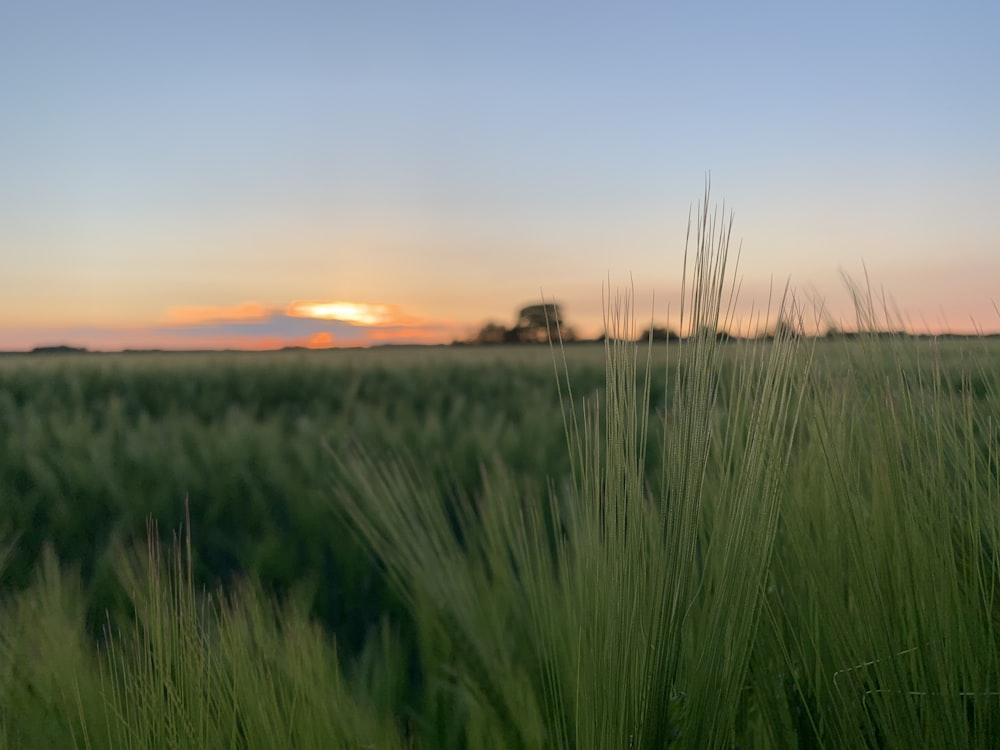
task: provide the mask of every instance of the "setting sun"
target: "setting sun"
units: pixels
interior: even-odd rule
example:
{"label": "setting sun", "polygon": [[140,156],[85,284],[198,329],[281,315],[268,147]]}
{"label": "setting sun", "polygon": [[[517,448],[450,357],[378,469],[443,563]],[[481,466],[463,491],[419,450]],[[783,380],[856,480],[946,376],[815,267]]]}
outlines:
{"label": "setting sun", "polygon": [[335,320],[362,325],[383,325],[393,321],[393,310],[391,306],[382,304],[354,303],[341,301],[329,302],[296,302],[289,306],[286,312],[291,317],[313,318]]}

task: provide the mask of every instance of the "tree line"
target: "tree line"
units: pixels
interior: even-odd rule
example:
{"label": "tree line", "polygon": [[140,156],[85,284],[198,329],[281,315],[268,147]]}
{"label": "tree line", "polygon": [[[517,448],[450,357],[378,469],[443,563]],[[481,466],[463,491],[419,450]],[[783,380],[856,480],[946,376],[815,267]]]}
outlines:
{"label": "tree line", "polygon": [[[607,338],[607,332],[593,339],[582,338],[572,326],[567,323],[562,305],[551,302],[527,305],[519,310],[514,325],[509,327],[494,321],[486,323],[471,340],[456,342],[462,344],[488,344],[547,343],[551,340],[564,342],[603,341]],[[771,328],[750,337],[755,339],[794,338],[814,337],[805,331],[801,321],[788,317],[777,320]],[[653,325],[643,330],[636,338],[637,342],[654,341],[679,341],[683,337],[672,328]],[[845,331],[832,325],[819,337],[830,338],[853,338],[862,334],[857,331]],[[880,331],[866,331],[865,335],[896,337],[911,337],[915,335],[902,330]],[[723,341],[741,337],[724,330],[712,331],[702,331],[701,334]]]}

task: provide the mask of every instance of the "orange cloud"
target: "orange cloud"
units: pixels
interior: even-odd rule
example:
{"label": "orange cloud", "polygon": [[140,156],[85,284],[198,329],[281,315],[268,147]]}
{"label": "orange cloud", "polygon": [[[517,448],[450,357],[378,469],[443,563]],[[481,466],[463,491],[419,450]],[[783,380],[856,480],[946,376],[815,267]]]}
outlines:
{"label": "orange cloud", "polygon": [[368,303],[341,301],[295,301],[286,309],[285,314],[291,317],[335,320],[365,326],[392,326],[413,325],[421,323],[421,319],[405,314],[399,306],[382,303]]}
{"label": "orange cloud", "polygon": [[257,321],[264,321],[275,311],[271,308],[267,307],[258,302],[244,302],[238,305],[230,306],[177,306],[167,309],[166,322],[171,325],[197,325],[207,323]]}
{"label": "orange cloud", "polygon": [[468,326],[449,321],[432,320],[410,315],[394,304],[333,301],[299,301],[287,306],[269,306],[259,302],[249,301],[229,306],[173,306],[166,312],[165,322],[152,326],[75,326],[60,328],[10,329],[0,326],[0,350],[27,350],[42,345],[69,345],[104,351],[127,349],[213,350],[223,349],[268,350],[290,347],[326,348],[400,344],[439,344],[469,337]]}

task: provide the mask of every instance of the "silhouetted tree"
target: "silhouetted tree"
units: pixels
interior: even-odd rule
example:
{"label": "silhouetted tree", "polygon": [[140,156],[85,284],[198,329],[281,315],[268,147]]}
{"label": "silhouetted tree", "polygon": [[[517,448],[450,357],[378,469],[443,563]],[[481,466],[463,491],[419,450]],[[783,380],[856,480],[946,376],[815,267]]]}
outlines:
{"label": "silhouetted tree", "polygon": [[81,347],[76,347],[65,345],[55,345],[53,346],[39,346],[32,349],[30,353],[41,354],[68,354],[87,353],[88,349]]}
{"label": "silhouetted tree", "polygon": [[728,331],[716,329],[706,326],[699,329],[687,337],[688,340],[703,338],[709,339],[713,338],[720,342],[725,342],[730,340],[732,336]]}
{"label": "silhouetted tree", "polygon": [[543,303],[526,306],[519,311],[517,322],[513,330],[516,334],[518,341],[529,342],[544,342],[549,340],[550,331],[553,339],[561,338],[565,341],[575,340],[575,332],[565,323],[560,305],[553,303]]}
{"label": "silhouetted tree", "polygon": [[504,343],[508,340],[509,330],[502,325],[494,322],[489,322],[478,332],[474,340],[475,343],[484,344],[497,344]]}
{"label": "silhouetted tree", "polygon": [[677,341],[681,337],[673,330],[668,328],[653,326],[655,327],[645,329],[639,336],[636,341],[640,343],[649,341],[651,339],[654,341]]}
{"label": "silhouetted tree", "polygon": [[795,339],[804,337],[804,333],[800,323],[788,317],[782,317],[777,320],[771,338]]}
{"label": "silhouetted tree", "polygon": [[548,342],[550,330],[554,341],[560,337],[564,341],[575,341],[577,337],[573,329],[567,325],[562,316],[561,306],[554,303],[542,303],[524,307],[519,311],[517,322],[513,328],[508,329],[492,321],[483,326],[474,338],[472,343],[487,344]]}

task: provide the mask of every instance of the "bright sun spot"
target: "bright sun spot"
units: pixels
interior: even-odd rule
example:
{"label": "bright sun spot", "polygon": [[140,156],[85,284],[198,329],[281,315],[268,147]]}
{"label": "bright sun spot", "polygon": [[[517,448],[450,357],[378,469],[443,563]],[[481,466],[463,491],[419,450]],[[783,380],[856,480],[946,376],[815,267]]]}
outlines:
{"label": "bright sun spot", "polygon": [[296,302],[289,306],[287,312],[288,316],[336,320],[363,325],[378,325],[390,322],[392,310],[386,305],[335,301],[333,302]]}

